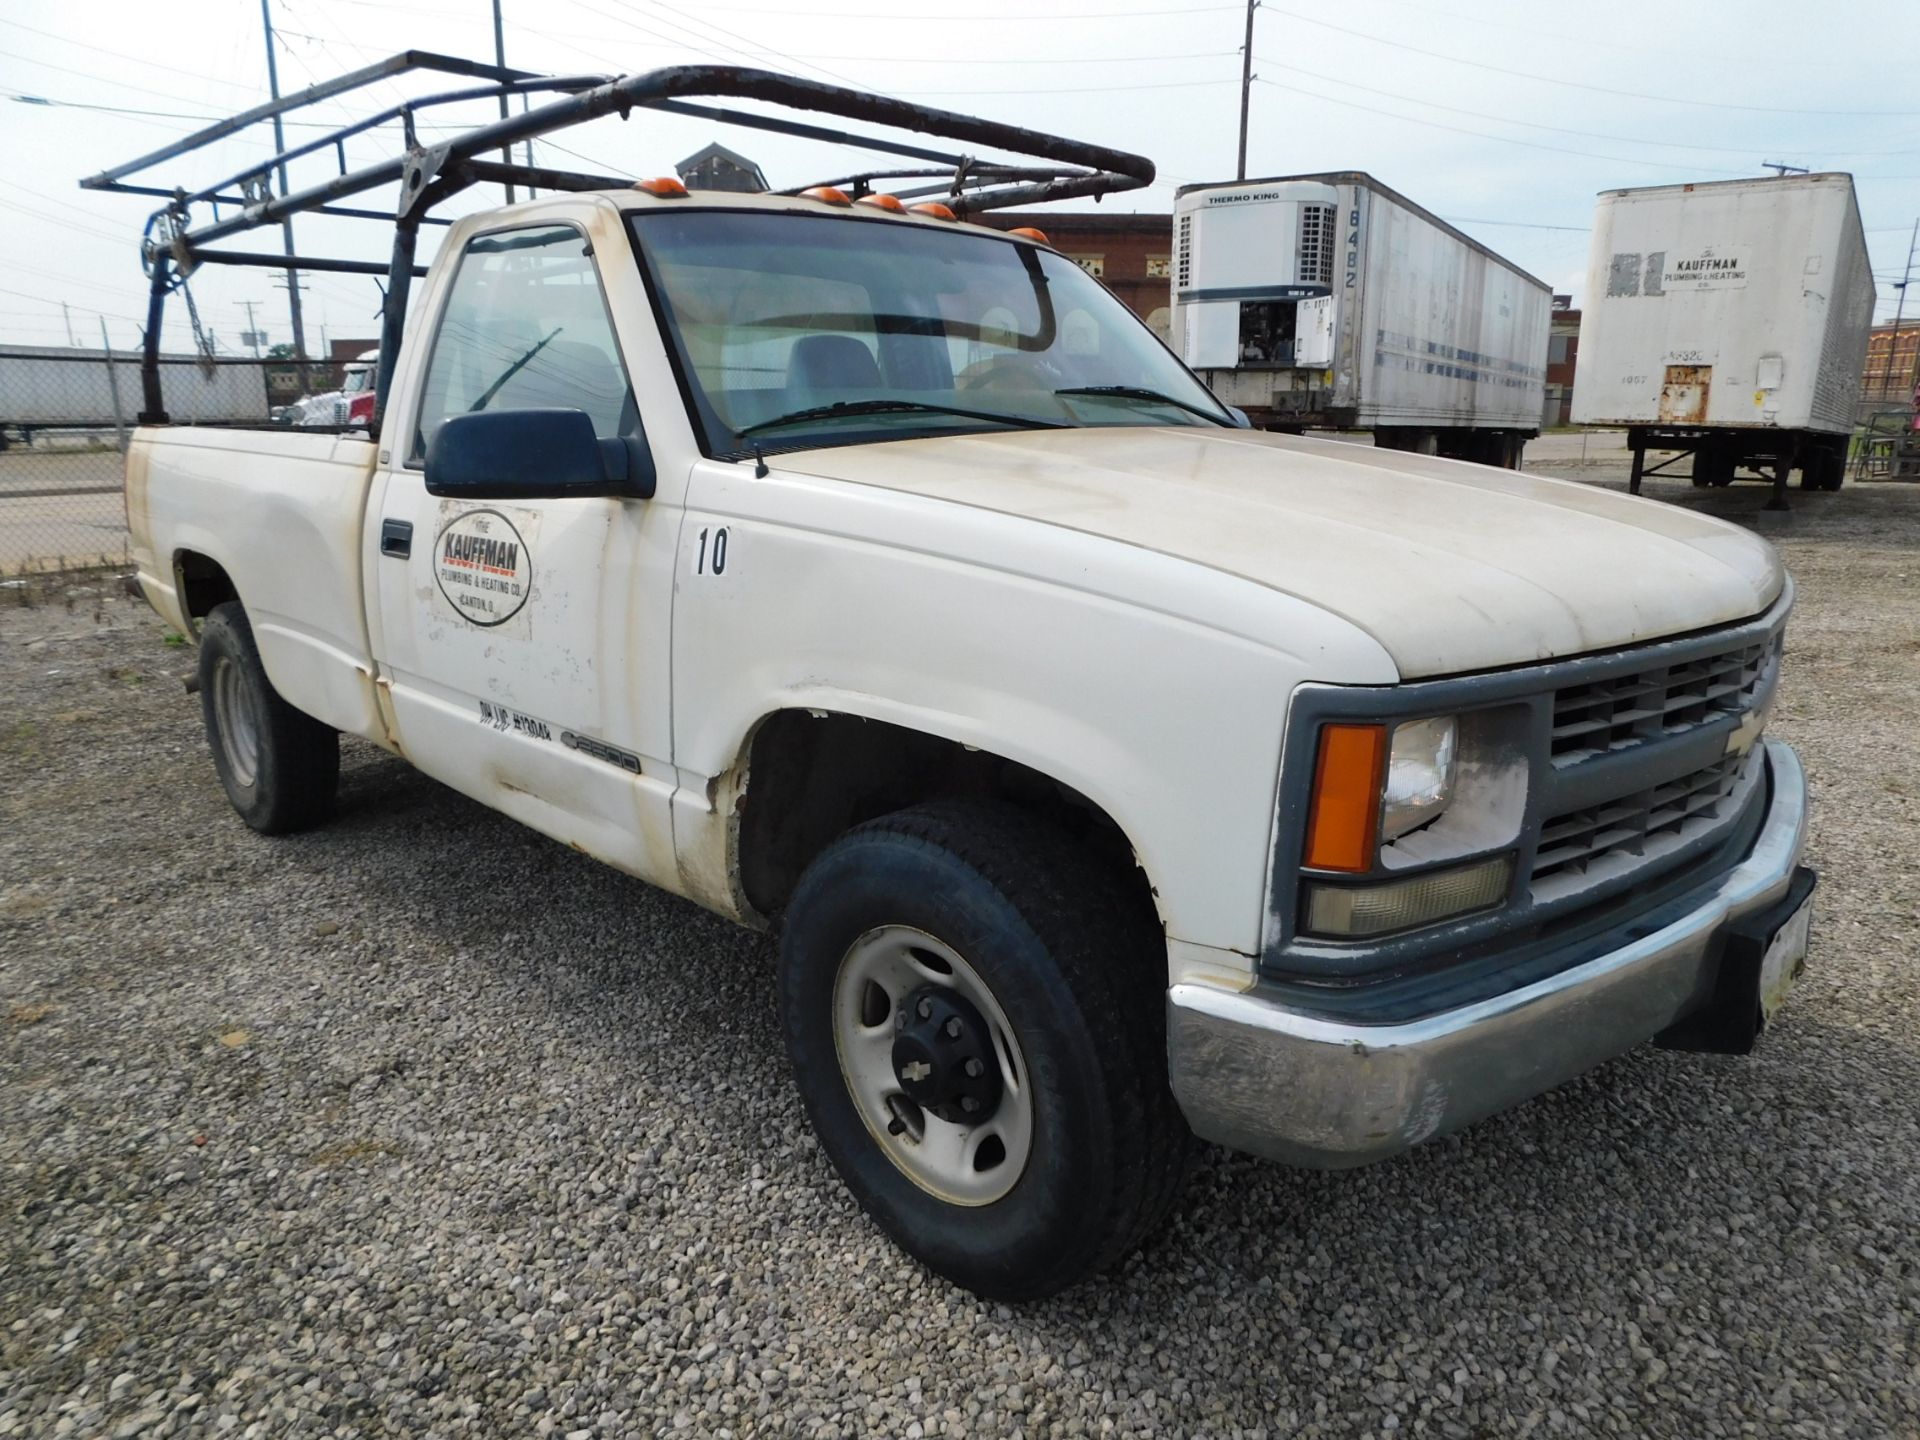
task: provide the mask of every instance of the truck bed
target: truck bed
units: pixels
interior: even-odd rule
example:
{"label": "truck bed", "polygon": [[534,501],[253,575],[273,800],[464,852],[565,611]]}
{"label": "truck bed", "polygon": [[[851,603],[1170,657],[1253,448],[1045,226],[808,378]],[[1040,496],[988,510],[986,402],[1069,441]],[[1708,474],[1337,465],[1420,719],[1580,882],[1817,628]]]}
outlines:
{"label": "truck bed", "polygon": [[194,629],[187,590],[226,583],[245,599],[256,642],[272,682],[290,704],[340,729],[378,739],[384,734],[375,694],[365,603],[363,530],[377,453],[364,435],[187,426],[139,427],[129,449],[126,479],[127,515],[140,585],[158,612],[185,634]]}

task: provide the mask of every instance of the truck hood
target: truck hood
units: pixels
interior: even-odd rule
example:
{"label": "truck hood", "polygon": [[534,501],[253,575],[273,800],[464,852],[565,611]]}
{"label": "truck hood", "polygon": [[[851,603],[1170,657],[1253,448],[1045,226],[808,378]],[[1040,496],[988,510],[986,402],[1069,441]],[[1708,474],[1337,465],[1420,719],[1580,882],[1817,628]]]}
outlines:
{"label": "truck hood", "polygon": [[1585,485],[1347,443],[1235,430],[1113,427],[933,438],[815,450],[780,457],[782,470],[964,504],[1112,539],[1232,574],[1330,611],[1367,631],[1389,652],[1403,678],[1460,673],[1618,647],[1746,618],[1765,610],[1784,586],[1784,572],[1771,546],[1745,529],[1680,508]]}

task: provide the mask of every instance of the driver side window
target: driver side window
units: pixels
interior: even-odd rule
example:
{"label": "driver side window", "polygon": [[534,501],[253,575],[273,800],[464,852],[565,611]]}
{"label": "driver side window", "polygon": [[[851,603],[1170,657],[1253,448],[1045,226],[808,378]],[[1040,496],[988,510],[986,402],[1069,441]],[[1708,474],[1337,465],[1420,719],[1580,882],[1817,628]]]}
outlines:
{"label": "driver side window", "polygon": [[600,282],[583,235],[569,226],[545,226],[476,237],[464,250],[435,337],[424,383],[412,459],[420,462],[440,426],[455,415],[492,409],[575,408],[586,412],[601,438],[638,433],[637,410],[615,339]]}

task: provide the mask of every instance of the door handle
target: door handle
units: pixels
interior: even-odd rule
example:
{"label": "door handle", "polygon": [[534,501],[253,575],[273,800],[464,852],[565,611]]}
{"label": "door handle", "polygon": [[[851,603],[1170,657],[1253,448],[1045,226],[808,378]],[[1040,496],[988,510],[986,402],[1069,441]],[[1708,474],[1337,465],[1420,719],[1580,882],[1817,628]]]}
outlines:
{"label": "door handle", "polygon": [[387,519],[381,525],[380,551],[383,556],[405,558],[410,555],[413,526],[410,521]]}

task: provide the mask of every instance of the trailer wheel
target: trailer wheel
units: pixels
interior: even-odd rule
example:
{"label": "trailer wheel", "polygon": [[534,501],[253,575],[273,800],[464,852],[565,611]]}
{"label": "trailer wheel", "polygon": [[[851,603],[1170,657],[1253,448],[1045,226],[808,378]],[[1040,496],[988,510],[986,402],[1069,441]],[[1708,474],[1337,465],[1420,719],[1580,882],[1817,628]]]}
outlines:
{"label": "trailer wheel", "polygon": [[337,732],[292,707],[275,691],[263,668],[245,611],[238,601],[215,605],[202,627],[198,671],[203,718],[217,773],[233,807],[251,828],[268,835],[310,828],[331,814],[339,772],[339,740]]}
{"label": "trailer wheel", "polygon": [[782,1020],[800,1094],[822,1148],[862,1207],[899,1246],[948,1280],[986,1297],[1026,1301],[1059,1292],[1120,1259],[1163,1219],[1176,1197],[1193,1142],[1167,1086],[1163,955],[1155,929],[1134,920],[1135,905],[1068,837],[1014,808],[985,802],[939,802],[901,811],[854,829],[819,854],[799,881],[784,920],[779,964]]}
{"label": "trailer wheel", "polygon": [[1846,458],[1845,450],[1839,446],[1821,445],[1809,450],[1803,460],[1801,470],[1801,485],[1803,489],[1833,492],[1841,489],[1844,483]]}
{"label": "trailer wheel", "polygon": [[1729,486],[1733,483],[1737,467],[1734,453],[1730,447],[1712,443],[1697,449],[1693,455],[1692,478],[1695,486],[1721,488]]}

